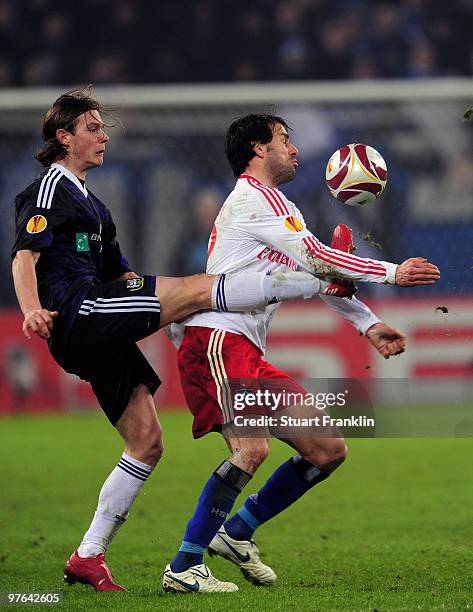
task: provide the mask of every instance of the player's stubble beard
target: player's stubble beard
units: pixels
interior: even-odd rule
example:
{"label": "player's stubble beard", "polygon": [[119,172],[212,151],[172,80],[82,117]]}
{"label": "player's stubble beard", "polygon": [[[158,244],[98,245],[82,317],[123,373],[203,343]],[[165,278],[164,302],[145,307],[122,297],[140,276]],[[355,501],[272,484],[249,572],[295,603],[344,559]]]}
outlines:
{"label": "player's stubble beard", "polygon": [[291,161],[286,165],[269,163],[268,168],[268,173],[271,179],[272,184],[277,187],[281,185],[289,182],[293,180],[295,176],[296,172],[296,168],[293,166]]}
{"label": "player's stubble beard", "polygon": [[296,167],[292,164],[293,159],[289,158],[285,163],[282,162],[280,156],[278,160],[278,151],[277,153],[270,143],[268,150],[268,155],[266,163],[267,165],[267,173],[273,185],[277,187],[293,180],[296,173]]}

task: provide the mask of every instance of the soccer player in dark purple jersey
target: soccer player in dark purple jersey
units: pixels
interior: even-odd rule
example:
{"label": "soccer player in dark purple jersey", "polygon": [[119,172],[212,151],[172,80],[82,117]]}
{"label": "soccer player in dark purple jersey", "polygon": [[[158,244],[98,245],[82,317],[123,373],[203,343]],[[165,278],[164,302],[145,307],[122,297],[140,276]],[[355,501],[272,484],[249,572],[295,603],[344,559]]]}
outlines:
{"label": "soccer player in dark purple jersey", "polygon": [[[91,585],[98,591],[124,590],[113,579],[104,559],[106,549],[125,520],[134,501],[162,454],[162,434],[152,398],[161,381],[135,343],[171,322],[180,320],[201,309],[240,311],[265,307],[270,301],[310,296],[324,289],[318,279],[306,273],[289,273],[290,283],[261,274],[198,275],[180,278],[141,276],[134,272],[120,250],[113,221],[108,208],[84,185],[88,170],[102,166],[108,138],[102,118],[104,107],[85,90],[69,92],[59,97],[46,114],[43,125],[44,145],[36,157],[47,169],[16,198],[16,237],[12,252],[15,290],[24,316],[23,331],[28,339],[33,333],[48,341],[51,354],[64,369],[89,381],[103,410],[124,440],[124,453],[102,487],[93,520],[79,547],[66,563],[65,578],[69,583],[80,582]],[[340,296],[346,295],[340,286]]]}

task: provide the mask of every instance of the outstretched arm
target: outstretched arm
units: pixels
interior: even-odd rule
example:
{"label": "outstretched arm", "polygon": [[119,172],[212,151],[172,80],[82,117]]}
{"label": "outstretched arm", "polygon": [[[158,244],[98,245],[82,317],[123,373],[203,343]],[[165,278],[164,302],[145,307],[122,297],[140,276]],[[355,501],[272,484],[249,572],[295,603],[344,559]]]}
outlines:
{"label": "outstretched arm", "polygon": [[298,243],[294,242],[291,235],[288,247],[293,256],[302,268],[319,277],[329,279],[338,278],[366,282],[394,284],[405,287],[409,286],[434,284],[440,277],[440,273],[437,267],[424,258],[419,257],[408,259],[399,265],[388,262],[362,258],[324,245],[312,234],[306,230],[306,236],[301,236]]}
{"label": "outstretched arm", "polygon": [[255,197],[250,217],[239,220],[240,229],[247,230],[249,236],[254,236],[270,247],[276,249],[297,263],[300,268],[321,279],[343,279],[355,281],[394,284],[406,286],[433,284],[440,276],[438,268],[423,258],[411,258],[398,265],[390,262],[358,257],[351,253],[341,251],[323,244],[308,229],[301,214],[297,210],[297,216],[276,215],[267,205],[264,199]]}

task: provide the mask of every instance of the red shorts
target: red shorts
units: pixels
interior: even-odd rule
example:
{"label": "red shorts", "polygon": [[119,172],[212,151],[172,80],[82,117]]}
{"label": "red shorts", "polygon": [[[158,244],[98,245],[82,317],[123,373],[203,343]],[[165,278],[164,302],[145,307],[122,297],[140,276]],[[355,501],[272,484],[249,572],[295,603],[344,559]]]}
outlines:
{"label": "red shorts", "polygon": [[[233,421],[235,414],[235,393],[244,390],[268,389],[274,391],[305,394],[306,390],[286,373],[278,369],[263,359],[260,350],[245,336],[217,329],[202,327],[187,327],[184,338],[178,353],[178,364],[182,387],[187,403],[194,418],[192,431],[194,438],[199,438],[212,431],[220,431],[223,425]],[[268,406],[251,408],[252,415],[266,413]]]}

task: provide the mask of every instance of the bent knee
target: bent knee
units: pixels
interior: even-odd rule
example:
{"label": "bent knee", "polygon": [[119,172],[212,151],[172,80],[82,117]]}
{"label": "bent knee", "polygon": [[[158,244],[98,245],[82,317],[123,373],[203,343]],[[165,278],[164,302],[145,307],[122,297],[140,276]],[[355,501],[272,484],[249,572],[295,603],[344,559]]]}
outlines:
{"label": "bent knee", "polygon": [[340,440],[335,442],[326,448],[319,448],[310,453],[303,455],[305,459],[316,465],[325,472],[330,473],[342,464],[346,458],[348,453],[348,449],[344,441]]}
{"label": "bent knee", "polygon": [[247,446],[243,445],[242,447],[235,451],[232,458],[236,464],[248,473],[253,474],[264,461],[269,453],[269,445],[267,440],[263,439],[258,440],[256,439],[252,439],[252,444]]}
{"label": "bent knee", "polygon": [[153,467],[156,465],[161,458],[164,450],[161,430],[158,426],[151,431],[144,431],[138,432],[133,436],[133,440],[129,440],[126,444],[127,450],[133,457],[142,462]]}
{"label": "bent knee", "polygon": [[269,447],[266,443],[261,445],[248,451],[247,455],[254,464],[258,467],[262,464],[267,457],[269,453]]}

